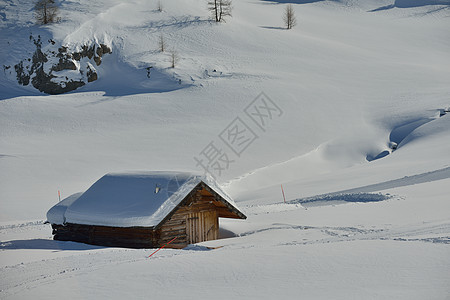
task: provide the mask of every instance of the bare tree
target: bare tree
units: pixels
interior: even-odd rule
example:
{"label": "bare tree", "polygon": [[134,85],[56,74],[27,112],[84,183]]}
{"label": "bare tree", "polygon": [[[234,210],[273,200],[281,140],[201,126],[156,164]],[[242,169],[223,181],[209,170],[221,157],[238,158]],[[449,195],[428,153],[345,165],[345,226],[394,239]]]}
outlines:
{"label": "bare tree", "polygon": [[290,29],[296,25],[296,19],[294,9],[292,5],[293,4],[288,4],[285,9],[284,15],[283,16],[283,20],[287,29]]}
{"label": "bare tree", "polygon": [[211,12],[212,13],[212,17],[216,22],[220,22],[224,21],[225,23],[224,17],[227,16],[233,16],[231,15],[232,7],[232,1],[230,0],[212,0],[208,2],[208,8]]}
{"label": "bare tree", "polygon": [[47,24],[59,21],[59,18],[57,17],[58,11],[58,7],[55,2],[54,0],[38,0],[35,5],[34,7],[35,11],[35,16],[38,23],[43,24]]}
{"label": "bare tree", "polygon": [[170,51],[171,64],[171,68],[175,68],[175,67],[179,60],[179,56],[177,52],[175,50],[171,50],[173,51]]}
{"label": "bare tree", "polygon": [[166,47],[165,39],[164,38],[163,34],[160,34],[158,44],[160,52],[164,52]]}
{"label": "bare tree", "polygon": [[157,5],[157,9],[160,13],[161,12],[163,11],[163,7],[162,2],[161,0],[158,0]]}

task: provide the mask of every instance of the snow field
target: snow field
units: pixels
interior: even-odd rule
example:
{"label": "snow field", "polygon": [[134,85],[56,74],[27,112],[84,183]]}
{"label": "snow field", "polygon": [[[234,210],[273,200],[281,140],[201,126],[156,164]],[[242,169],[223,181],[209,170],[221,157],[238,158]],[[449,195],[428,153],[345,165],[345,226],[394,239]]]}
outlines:
{"label": "snow field", "polygon": [[[178,300],[189,291],[198,298],[272,299],[276,297],[315,299],[447,299],[450,294],[448,245],[450,233],[448,194],[450,159],[450,116],[441,112],[450,105],[450,58],[448,3],[428,5],[430,1],[413,1],[407,8],[404,1],[294,1],[299,25],[290,31],[280,29],[284,1],[234,1],[233,17],[220,26],[209,22],[204,1],[164,1],[165,11],[158,14],[155,1],[63,1],[61,11],[62,23],[39,28],[30,22],[29,2],[9,0],[0,5],[0,64],[7,65],[22,59],[33,49],[28,39],[30,32],[76,48],[86,42],[99,41],[112,46],[113,54],[104,57],[97,81],[67,95],[48,96],[17,85],[12,77],[0,71],[0,268],[1,299],[56,298],[146,298],[150,295]],[[283,111],[282,117],[274,118],[264,132],[253,127],[258,137],[218,180],[249,218],[245,221],[221,220],[222,233],[233,238],[202,243],[184,250],[164,249],[148,260],[151,249],[138,250],[97,247],[75,243],[51,241],[51,226],[41,224],[48,209],[58,202],[57,191],[64,197],[85,190],[104,174],[129,170],[198,170],[193,159],[212,140],[227,149],[217,136],[239,115],[249,126],[254,126],[242,110],[263,90]],[[171,70],[168,53],[158,53],[156,44],[161,33],[181,57],[176,68]],[[369,161],[385,151],[390,152],[386,157]],[[280,185],[285,189],[287,201],[284,205]],[[388,147],[392,141],[399,145],[395,151]],[[151,77],[147,78],[147,66],[152,66]]]}

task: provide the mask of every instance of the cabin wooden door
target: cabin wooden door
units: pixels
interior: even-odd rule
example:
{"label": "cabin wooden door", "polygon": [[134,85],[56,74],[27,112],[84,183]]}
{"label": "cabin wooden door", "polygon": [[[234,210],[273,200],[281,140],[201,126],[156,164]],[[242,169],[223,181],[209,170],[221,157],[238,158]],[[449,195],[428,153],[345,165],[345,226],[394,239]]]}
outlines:
{"label": "cabin wooden door", "polygon": [[215,211],[204,211],[202,212],[194,212],[188,213],[187,217],[186,228],[187,240],[189,244],[199,243],[199,242],[217,239],[218,237],[218,228],[219,230],[217,212]]}

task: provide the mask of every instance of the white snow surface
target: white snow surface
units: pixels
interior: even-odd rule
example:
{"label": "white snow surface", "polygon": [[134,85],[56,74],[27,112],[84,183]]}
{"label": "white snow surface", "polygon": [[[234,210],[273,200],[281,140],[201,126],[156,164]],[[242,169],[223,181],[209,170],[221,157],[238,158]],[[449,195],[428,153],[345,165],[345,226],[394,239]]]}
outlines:
{"label": "white snow surface", "polygon": [[[307,0],[233,0],[233,16],[220,25],[210,21],[205,0],[163,0],[163,12],[156,11],[157,0],[68,0],[59,2],[61,22],[46,26],[35,26],[31,1],[7,0],[0,2],[0,159],[0,299],[145,299],[149,297],[169,299],[191,298],[202,299],[450,299],[450,196],[450,12],[448,0],[345,0],[333,1]],[[221,239],[190,246],[183,250],[163,249],[148,259],[154,249],[128,249],[108,248],[52,240],[51,226],[43,223],[47,210],[58,203],[58,189],[64,197],[88,189],[101,175],[129,170],[183,170],[190,173],[203,172],[195,161],[212,141],[232,161],[217,179],[218,185],[238,203],[248,220],[220,219]],[[19,86],[9,72],[16,62],[28,57],[33,49],[29,34],[75,49],[86,43],[106,43],[114,53],[103,57],[98,80],[66,95],[50,96]],[[237,156],[219,136],[238,117],[258,136],[244,151]],[[261,128],[243,111],[263,91],[281,110]],[[293,3],[298,25],[290,30],[283,29],[282,14],[287,3]],[[59,203],[56,221],[62,222],[69,200]],[[158,52],[158,40],[162,33],[167,43],[168,52]],[[178,66],[170,68],[170,50],[178,52]],[[147,66],[152,72],[147,79]]]}
{"label": "white snow surface", "polygon": [[115,173],[107,174],[94,183],[87,191],[70,196],[54,206],[47,213],[47,220],[53,224],[61,224],[68,223],[122,227],[142,226],[147,227],[157,226],[199,183],[204,182],[231,205],[236,207],[235,203],[225,192],[221,190],[210,176],[183,172],[149,171]]}
{"label": "white snow surface", "polygon": [[69,206],[83,194],[81,191],[80,193],[76,193],[64,199],[50,209],[47,213],[47,221],[48,221],[53,224],[65,224],[66,222],[65,214]]}

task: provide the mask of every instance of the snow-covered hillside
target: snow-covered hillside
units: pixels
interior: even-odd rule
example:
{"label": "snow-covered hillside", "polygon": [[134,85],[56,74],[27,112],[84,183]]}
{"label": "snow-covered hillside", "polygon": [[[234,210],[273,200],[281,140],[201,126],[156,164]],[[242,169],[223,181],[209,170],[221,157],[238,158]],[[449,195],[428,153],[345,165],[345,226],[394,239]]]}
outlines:
{"label": "snow-covered hillside", "polygon": [[[0,3],[0,181],[0,246],[1,298],[58,298],[63,294],[70,298],[142,298],[150,295],[176,299],[186,295],[186,289],[199,298],[236,298],[377,299],[445,299],[450,296],[449,211],[450,155],[450,2],[441,0],[249,1],[233,1],[233,15],[220,25],[210,21],[205,0],[163,0],[163,12],[157,11],[157,1],[102,1],[68,0],[59,2],[61,22],[46,26],[34,25],[32,1],[7,0]],[[203,171],[197,161],[212,144],[229,158],[223,171],[213,174],[249,218],[244,221],[222,220],[222,234],[233,238],[207,242],[180,250],[162,250],[147,260],[151,250],[111,249],[51,240],[51,226],[42,224],[48,209],[58,201],[58,190],[63,198],[85,190],[105,173],[132,170]],[[76,62],[76,69],[55,72],[58,76],[77,79],[89,63],[99,76],[70,93],[49,96],[17,82],[14,66],[34,55],[36,38],[40,36],[45,54],[65,46],[72,53],[103,44],[112,50],[97,64],[85,57]],[[246,127],[248,143],[238,147],[225,137],[236,124]],[[293,3],[298,25],[291,30],[284,30],[282,16],[286,3]],[[158,51],[161,35],[166,43],[166,52]],[[171,68],[171,52],[177,52],[176,68]],[[256,106],[265,114],[254,115]],[[288,203],[283,203],[282,184]]]}

